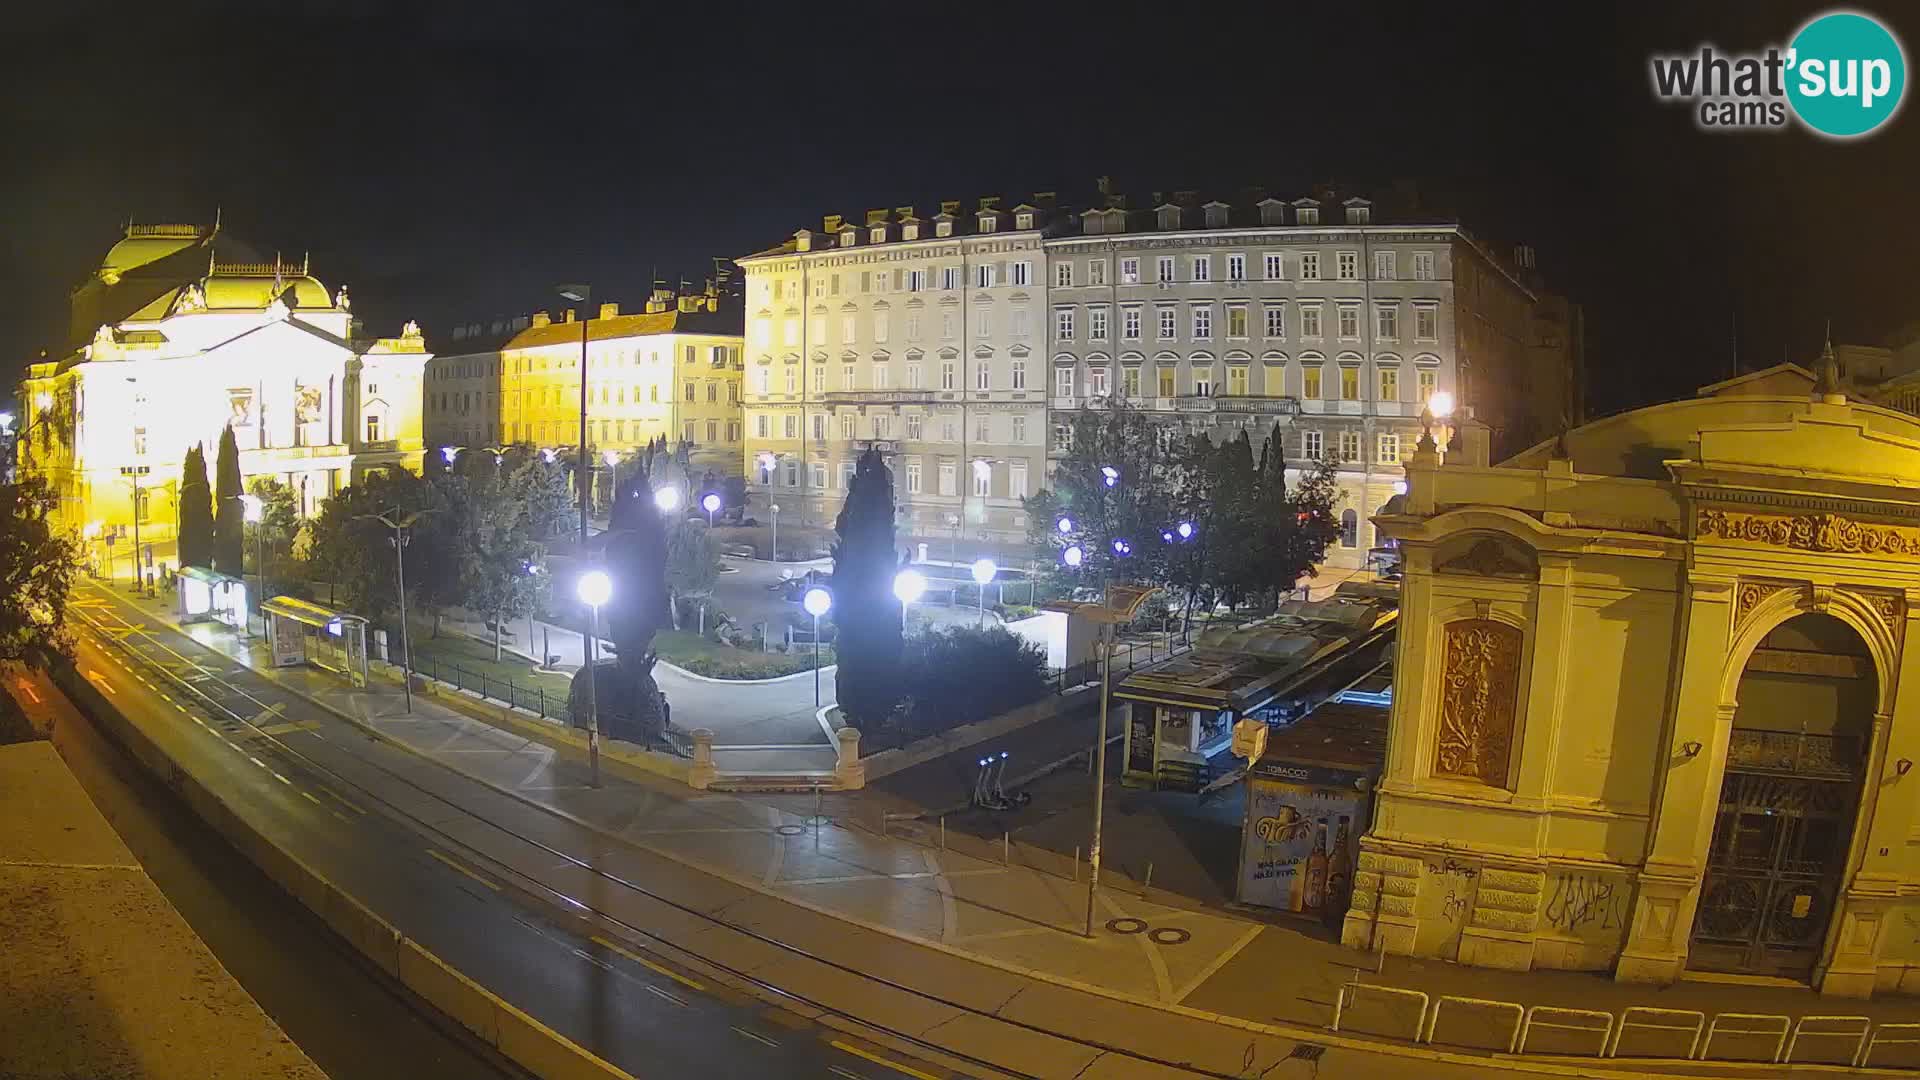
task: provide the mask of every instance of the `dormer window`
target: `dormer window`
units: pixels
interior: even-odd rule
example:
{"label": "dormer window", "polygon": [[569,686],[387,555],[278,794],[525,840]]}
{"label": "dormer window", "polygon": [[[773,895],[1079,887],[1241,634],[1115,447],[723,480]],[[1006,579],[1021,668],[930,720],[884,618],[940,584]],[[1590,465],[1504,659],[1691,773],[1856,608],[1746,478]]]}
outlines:
{"label": "dormer window", "polygon": [[919,232],[920,226],[916,223],[908,223],[902,225],[902,230],[901,239],[908,241],[919,239]]}
{"label": "dormer window", "polygon": [[1317,206],[1302,206],[1296,205],[1296,219],[1299,225],[1319,225],[1319,210]]}
{"label": "dormer window", "polygon": [[851,247],[856,246],[857,240],[857,230],[850,227],[841,231],[839,235],[839,243],[841,247]]}
{"label": "dormer window", "polygon": [[1207,228],[1222,228],[1227,226],[1229,222],[1229,208],[1226,204],[1218,203],[1210,203],[1205,206],[1205,222]]}
{"label": "dormer window", "polygon": [[873,227],[870,231],[870,242],[875,243],[884,243],[886,240],[886,227],[883,225]]}
{"label": "dormer window", "polygon": [[1370,223],[1371,204],[1366,200],[1358,198],[1348,200],[1344,205],[1346,213],[1346,223],[1350,225],[1364,225]]}
{"label": "dormer window", "polygon": [[935,228],[935,233],[936,237],[948,237],[952,235],[953,227],[953,222],[951,218],[936,219]]}
{"label": "dormer window", "polygon": [[1259,204],[1260,216],[1261,225],[1280,226],[1285,224],[1284,204],[1277,200],[1264,200]]}
{"label": "dormer window", "polygon": [[984,234],[987,233],[993,233],[997,231],[997,215],[989,213],[984,213],[979,216],[979,231]]}
{"label": "dormer window", "polygon": [[1176,206],[1161,206],[1157,211],[1159,228],[1163,230],[1171,230],[1178,229],[1180,225],[1180,209]]}
{"label": "dormer window", "polygon": [[1034,226],[1034,214],[1030,212],[1023,212],[1016,215],[1016,228],[1020,230],[1031,230]]}

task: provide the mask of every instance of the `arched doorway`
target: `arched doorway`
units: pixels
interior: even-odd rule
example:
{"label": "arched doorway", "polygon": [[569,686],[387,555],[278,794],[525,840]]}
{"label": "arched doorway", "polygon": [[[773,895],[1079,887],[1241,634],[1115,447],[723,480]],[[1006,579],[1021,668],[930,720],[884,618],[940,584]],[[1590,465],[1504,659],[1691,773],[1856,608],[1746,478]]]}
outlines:
{"label": "arched doorway", "polygon": [[1740,679],[1726,766],[1687,962],[1692,969],[1807,979],[1818,964],[1847,863],[1876,702],[1876,676],[1866,644],[1848,625],[1827,614],[1805,613],[1788,620],[1766,635],[1749,658]]}

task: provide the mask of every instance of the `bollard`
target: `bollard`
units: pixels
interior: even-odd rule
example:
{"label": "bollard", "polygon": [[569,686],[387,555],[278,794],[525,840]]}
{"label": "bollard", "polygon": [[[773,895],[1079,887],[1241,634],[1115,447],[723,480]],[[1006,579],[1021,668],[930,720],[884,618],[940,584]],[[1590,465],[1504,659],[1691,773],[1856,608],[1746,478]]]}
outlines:
{"label": "bollard", "polygon": [[943,815],[939,818],[940,832],[940,846],[943,851],[947,846],[945,816]]}
{"label": "bollard", "polygon": [[1146,867],[1141,892],[1143,896],[1150,888],[1153,869],[1153,864],[1149,861]]}
{"label": "bollard", "polygon": [[711,729],[698,728],[691,731],[692,743],[692,763],[689,774],[689,786],[697,790],[706,790],[717,776],[713,760],[713,742],[715,734]]}
{"label": "bollard", "polygon": [[1078,883],[1079,877],[1079,869],[1081,848],[1077,845],[1074,849],[1073,860],[1073,880]]}
{"label": "bollard", "polygon": [[835,766],[835,778],[840,790],[857,790],[864,787],[865,772],[859,751],[860,733],[858,729],[844,726],[835,733],[838,754]]}
{"label": "bollard", "polygon": [[1003,865],[1010,866],[1010,833],[1003,831]]}

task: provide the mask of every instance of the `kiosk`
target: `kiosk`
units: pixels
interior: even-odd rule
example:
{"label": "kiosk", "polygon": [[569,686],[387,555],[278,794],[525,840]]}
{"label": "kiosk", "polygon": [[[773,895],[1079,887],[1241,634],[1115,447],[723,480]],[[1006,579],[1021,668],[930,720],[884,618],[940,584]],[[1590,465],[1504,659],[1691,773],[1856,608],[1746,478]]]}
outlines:
{"label": "kiosk", "polygon": [[367,620],[363,617],[284,595],[262,603],[262,611],[266,617],[274,667],[283,667],[309,664],[347,677],[353,686],[365,686],[368,680],[367,645]]}

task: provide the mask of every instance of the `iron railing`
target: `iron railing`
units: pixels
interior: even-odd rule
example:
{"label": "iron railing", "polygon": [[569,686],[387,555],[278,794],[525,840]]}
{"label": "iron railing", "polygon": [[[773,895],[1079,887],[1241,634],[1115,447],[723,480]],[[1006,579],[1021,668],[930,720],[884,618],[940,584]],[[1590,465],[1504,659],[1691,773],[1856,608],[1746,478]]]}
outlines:
{"label": "iron railing", "polygon": [[548,693],[543,686],[523,684],[469,669],[453,662],[430,656],[416,656],[412,669],[415,674],[471,691],[486,699],[500,702],[570,726],[572,722],[565,692]]}

